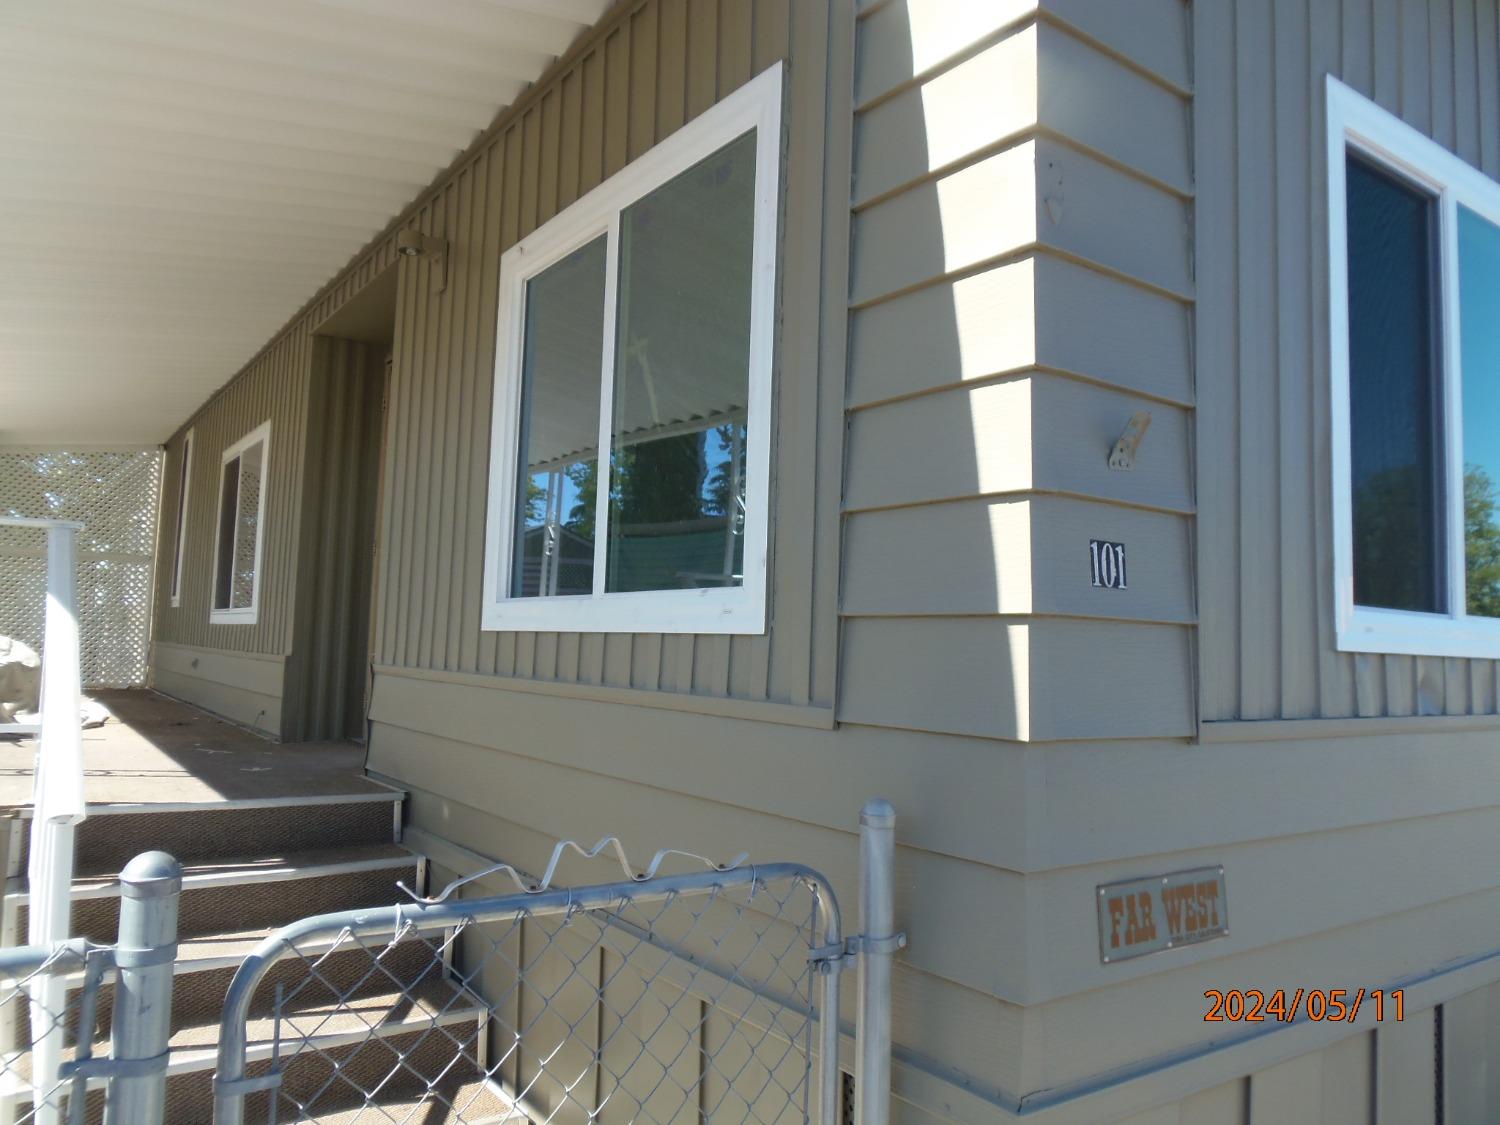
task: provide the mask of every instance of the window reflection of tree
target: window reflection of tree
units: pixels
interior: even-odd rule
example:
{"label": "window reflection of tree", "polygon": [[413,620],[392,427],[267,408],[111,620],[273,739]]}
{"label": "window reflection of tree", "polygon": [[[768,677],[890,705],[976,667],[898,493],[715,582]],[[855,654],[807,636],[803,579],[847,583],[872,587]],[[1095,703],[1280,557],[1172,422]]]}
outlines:
{"label": "window reflection of tree", "polygon": [[[682,587],[731,585],[742,580],[746,441],[742,421],[625,443],[611,453],[610,518],[617,549],[625,550],[617,565],[644,569],[625,582],[650,581],[650,588],[662,588],[665,580]],[[546,526],[552,533],[549,545],[566,533],[578,543],[592,544],[595,538],[598,488],[597,460],[575,462],[558,470],[558,478],[568,480],[573,500],[565,515],[560,510],[548,518],[549,492],[540,473],[528,478],[526,505],[527,523]],[[655,550],[631,559],[631,548],[651,541]]]}
{"label": "window reflection of tree", "polygon": [[1432,503],[1427,474],[1411,464],[1372,473],[1354,489],[1354,579],[1356,604],[1375,607],[1408,610],[1442,611],[1436,595],[1436,564],[1432,548],[1434,537],[1430,531]]}
{"label": "window reflection of tree", "polygon": [[1464,478],[1467,611],[1471,614],[1488,617],[1500,617],[1500,525],[1496,521],[1497,499],[1495,485],[1489,474],[1480,465],[1468,464],[1465,468]]}
{"label": "window reflection of tree", "polygon": [[[1426,485],[1415,467],[1405,466],[1374,474],[1355,491],[1355,598],[1359,605],[1398,609],[1442,611],[1443,607],[1434,592],[1438,586],[1430,534],[1424,534],[1431,506]],[[1471,615],[1500,618],[1500,501],[1493,478],[1480,465],[1466,464],[1464,475],[1466,610]]]}

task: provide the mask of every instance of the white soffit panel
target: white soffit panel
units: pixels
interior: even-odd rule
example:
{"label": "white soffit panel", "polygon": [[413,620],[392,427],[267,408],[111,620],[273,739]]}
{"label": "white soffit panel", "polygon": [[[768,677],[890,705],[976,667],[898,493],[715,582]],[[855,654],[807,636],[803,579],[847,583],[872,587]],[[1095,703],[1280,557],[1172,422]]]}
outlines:
{"label": "white soffit panel", "polygon": [[235,372],[602,13],[608,0],[11,0],[0,6],[0,336],[0,445],[158,443]]}

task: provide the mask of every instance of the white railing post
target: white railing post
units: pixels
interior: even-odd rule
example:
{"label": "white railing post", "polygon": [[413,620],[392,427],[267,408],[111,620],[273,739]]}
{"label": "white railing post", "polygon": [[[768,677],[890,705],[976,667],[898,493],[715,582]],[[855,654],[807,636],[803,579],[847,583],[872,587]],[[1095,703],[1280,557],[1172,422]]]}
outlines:
{"label": "white railing post", "polygon": [[896,813],[892,805],[882,798],[868,801],[860,813],[860,891],[859,984],[856,1032],[855,1115],[856,1125],[888,1125],[891,1084],[891,1006],[892,958],[904,939],[894,931],[894,854]]}
{"label": "white railing post", "polygon": [[[40,528],[47,532],[47,587],[42,662],[41,727],[33,781],[33,811],[28,872],[28,944],[52,946],[69,938],[75,826],[85,817],[81,728],[81,652],[76,607],[76,534],[83,526],[73,521],[3,517],[0,526]],[[30,989],[32,1001],[33,1083],[37,1125],[57,1125],[59,1119],[57,1075],[64,1047],[66,987],[60,976],[41,975]]]}

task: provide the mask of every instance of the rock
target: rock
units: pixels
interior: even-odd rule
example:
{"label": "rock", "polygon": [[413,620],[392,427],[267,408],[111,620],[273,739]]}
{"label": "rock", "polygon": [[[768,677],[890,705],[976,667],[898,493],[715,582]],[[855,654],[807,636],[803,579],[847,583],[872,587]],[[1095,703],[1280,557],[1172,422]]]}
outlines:
{"label": "rock", "polygon": [[41,662],[37,652],[14,638],[0,636],[0,722],[14,722],[18,713],[38,711],[39,705],[41,674]]}

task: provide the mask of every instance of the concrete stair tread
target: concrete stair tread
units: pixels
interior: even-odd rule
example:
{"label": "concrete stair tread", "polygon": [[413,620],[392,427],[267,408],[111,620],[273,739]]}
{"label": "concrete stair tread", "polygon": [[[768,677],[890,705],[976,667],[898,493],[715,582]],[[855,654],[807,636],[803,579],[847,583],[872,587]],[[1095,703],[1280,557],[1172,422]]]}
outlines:
{"label": "concrete stair tread", "polygon": [[[260,882],[315,877],[331,869],[350,870],[369,868],[399,867],[416,863],[415,855],[399,843],[366,844],[292,852],[277,856],[238,857],[183,866],[184,891],[189,892],[196,886],[220,886],[240,882]],[[118,872],[105,874],[85,874],[74,877],[73,888],[74,898],[118,896]],[[28,894],[23,885],[8,887],[6,898],[9,904],[19,905],[27,903]]]}
{"label": "concrete stair tread", "polygon": [[[88,818],[100,817],[204,812],[221,812],[282,807],[313,808],[369,803],[387,804],[405,799],[404,791],[370,781],[371,788],[339,790],[311,796],[230,799],[206,796],[184,801],[158,802],[120,800],[87,802],[85,807]],[[35,813],[29,793],[24,802],[17,804],[0,804],[0,817],[13,816],[29,822]]]}
{"label": "concrete stair tread", "polygon": [[[476,1023],[484,1009],[471,992],[436,975],[404,990],[394,988],[337,1002],[323,1002],[294,1007],[280,1018],[281,1056],[284,1061],[302,1050],[327,1050],[375,1038],[383,1039],[442,1026]],[[218,1021],[195,1022],[173,1029],[169,1042],[168,1076],[212,1069],[217,1063]],[[276,1021],[272,1015],[252,1016],[246,1023],[249,1061],[271,1057]],[[32,1055],[28,1051],[4,1070],[6,1080],[14,1087],[29,1081]],[[96,1058],[109,1055],[109,1040],[98,1040],[92,1049]],[[468,1031],[451,1032],[462,1043],[470,1037]],[[64,1058],[73,1058],[73,1051],[67,1050]]]}
{"label": "concrete stair tread", "polygon": [[[180,938],[177,972],[194,972],[238,964],[280,926],[267,926],[240,930],[219,932]],[[306,938],[298,943],[298,950],[305,955],[320,956],[332,950],[338,952],[359,950],[362,944],[347,938],[337,942],[338,934],[318,938]],[[385,942],[369,939],[362,947],[377,952],[384,947]],[[391,900],[395,902],[405,898],[397,890]]]}
{"label": "concrete stair tread", "polygon": [[316,1119],[319,1125],[463,1125],[520,1125],[529,1121],[528,1117],[488,1084],[478,1079],[465,1081],[450,1080],[437,1084],[432,1091],[421,1095],[401,1096],[377,1095],[377,1104],[331,1113],[320,1113]]}
{"label": "concrete stair tread", "polygon": [[[394,988],[337,1002],[329,1001],[295,1006],[281,1017],[281,1048],[284,1056],[300,1050],[332,1047],[372,1037],[384,1038],[437,1026],[476,1021],[483,1008],[474,997],[460,986],[434,974],[406,990]],[[175,1073],[214,1065],[219,1028],[218,1022],[203,1022],[175,1029],[169,1042],[172,1057],[168,1072]],[[250,1058],[268,1057],[276,1030],[276,1020],[270,1014],[250,1017],[246,1026]]]}

